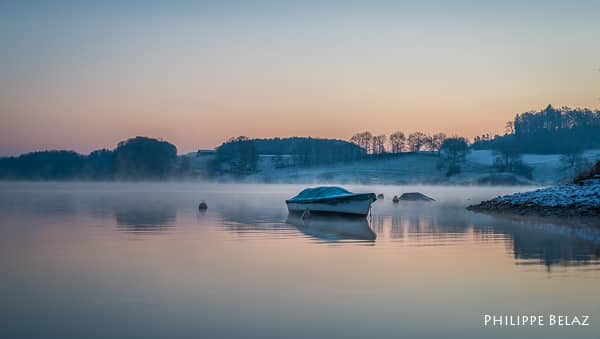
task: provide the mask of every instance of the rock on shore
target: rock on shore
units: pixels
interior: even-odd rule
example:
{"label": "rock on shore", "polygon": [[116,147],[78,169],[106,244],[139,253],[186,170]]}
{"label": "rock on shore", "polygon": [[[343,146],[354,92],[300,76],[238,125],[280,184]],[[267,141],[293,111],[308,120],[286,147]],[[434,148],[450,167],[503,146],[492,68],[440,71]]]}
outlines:
{"label": "rock on shore", "polygon": [[491,200],[484,201],[476,205],[472,205],[466,208],[474,211],[497,212],[506,212],[524,215],[559,216],[596,216],[600,217],[600,184],[588,185],[579,185],[569,184],[550,187],[533,191],[513,194],[512,195],[500,196]]}

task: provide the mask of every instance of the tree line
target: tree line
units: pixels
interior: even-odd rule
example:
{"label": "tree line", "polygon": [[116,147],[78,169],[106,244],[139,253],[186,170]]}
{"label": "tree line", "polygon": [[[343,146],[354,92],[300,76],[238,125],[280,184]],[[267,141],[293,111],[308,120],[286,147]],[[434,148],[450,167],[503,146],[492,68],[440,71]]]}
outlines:
{"label": "tree line", "polygon": [[[230,139],[216,148],[216,155],[211,167],[214,174],[225,172],[242,175],[258,171],[259,155],[270,155],[275,168],[291,166],[306,166],[356,160],[386,154],[428,151],[439,155],[441,166],[449,176],[458,173],[470,149],[491,149],[495,155],[494,167],[503,172],[511,172],[530,177],[532,169],[522,162],[522,153],[561,153],[565,169],[577,174],[591,165],[582,157],[583,149],[600,148],[600,111],[596,110],[564,107],[557,109],[549,104],[545,109],[516,114],[514,119],[506,123],[504,136],[486,134],[476,137],[471,145],[466,138],[456,136],[448,137],[443,133],[427,134],[419,131],[405,135],[401,130],[388,135],[382,134],[375,135],[368,131],[357,133],[348,140],[324,139],[305,137],[251,139],[243,136]],[[47,180],[86,179],[94,180],[133,179],[158,179],[189,174],[192,161],[187,157],[177,157],[177,148],[168,142],[145,137],[136,137],[120,142],[114,150],[102,149],[84,155],[71,151],[45,151],[29,153],[16,157],[0,158],[0,179]]]}
{"label": "tree line", "polygon": [[[258,159],[260,155],[267,155],[272,157],[273,167],[278,168],[293,166],[307,166],[357,160],[386,153],[388,149],[393,153],[426,151],[431,151],[440,156],[440,163],[439,168],[446,170],[446,174],[450,176],[460,172],[461,164],[466,161],[466,156],[469,151],[469,144],[466,138],[460,137],[447,137],[442,132],[430,135],[420,132],[411,133],[407,138],[402,132],[397,132],[390,135],[389,139],[384,135],[373,136],[369,131],[355,134],[349,141],[333,139],[323,139],[307,137],[276,138],[266,139],[253,139],[243,136],[231,138],[217,147],[212,169],[214,174],[227,173],[241,176],[250,174],[258,170]],[[388,147],[385,142],[390,142]]]}
{"label": "tree line", "polygon": [[548,105],[547,107],[538,111],[532,111],[516,114],[513,120],[509,121],[505,124],[505,134],[492,136],[486,134],[475,138],[472,147],[476,149],[489,149],[495,152],[496,156],[495,166],[500,170],[517,173],[530,178],[532,169],[523,163],[522,155],[527,153],[540,154],[561,154],[562,169],[567,176],[574,176],[592,166],[582,154],[587,149],[600,148],[600,111],[582,108],[572,108],[566,107],[558,108]]}
{"label": "tree line", "polygon": [[368,131],[353,134],[349,141],[359,146],[368,154],[398,153],[407,152],[413,152],[426,151],[439,152],[443,143],[447,138],[446,134],[442,133],[428,134],[419,131],[412,133],[407,136],[401,131],[395,132],[389,135],[389,139],[385,134],[375,135]]}
{"label": "tree line", "polygon": [[475,138],[473,146],[476,149],[495,149],[505,145],[508,139],[512,140],[520,153],[555,154],[571,153],[587,149],[600,148],[600,111],[583,108],[571,108],[567,107],[557,108],[550,105],[540,111],[532,111],[516,114],[513,120],[507,122],[505,126],[505,134],[493,136],[485,135]]}
{"label": "tree line", "polygon": [[349,140],[364,150],[365,154],[378,155],[387,153],[396,154],[407,152],[413,152],[428,151],[433,152],[440,156],[440,160],[438,163],[438,168],[446,171],[446,176],[451,176],[461,172],[461,164],[466,161],[466,157],[470,150],[469,143],[466,138],[457,136],[449,137],[442,133],[427,134],[419,131],[412,133],[407,136],[401,131],[394,132],[387,137],[385,134],[375,135],[368,131],[356,133]]}
{"label": "tree line", "polygon": [[178,172],[181,165],[186,166],[185,162],[178,161],[176,147],[169,142],[145,137],[136,137],[118,143],[117,147],[113,150],[103,149],[94,151],[87,155],[83,155],[72,151],[58,150],[33,152],[14,157],[0,158],[0,178],[14,180],[70,180],[74,179],[89,180],[152,180],[163,179]]}
{"label": "tree line", "polygon": [[279,168],[290,166],[306,166],[355,160],[364,157],[365,153],[363,149],[352,143],[343,140],[306,137],[275,138],[265,139],[253,139],[243,136],[238,136],[230,139],[217,147],[213,168],[213,172],[225,172],[237,175],[249,174],[257,170],[258,160],[259,155],[269,155],[274,156],[274,166]]}

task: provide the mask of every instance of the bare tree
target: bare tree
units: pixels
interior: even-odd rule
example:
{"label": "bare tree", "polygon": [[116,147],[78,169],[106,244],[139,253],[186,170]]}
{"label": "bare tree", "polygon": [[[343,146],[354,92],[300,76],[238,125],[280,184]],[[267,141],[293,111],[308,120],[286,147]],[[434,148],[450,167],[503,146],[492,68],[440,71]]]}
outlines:
{"label": "bare tree", "polygon": [[368,153],[371,151],[371,144],[373,137],[371,133],[367,131],[359,133],[356,134],[351,137],[350,142],[354,143],[362,148]]}
{"label": "bare tree", "polygon": [[392,153],[401,153],[404,148],[406,144],[406,138],[403,132],[398,132],[393,133],[389,136],[389,140],[391,145],[391,149]]}
{"label": "bare tree", "polygon": [[515,126],[513,121],[507,121],[505,125],[505,133],[511,135],[515,133]]}
{"label": "bare tree", "polygon": [[379,136],[374,136],[372,139],[372,153],[375,154],[380,154],[385,153],[385,146],[386,136],[384,135],[377,135]]}
{"label": "bare tree", "polygon": [[437,133],[432,135],[430,139],[430,143],[429,147],[431,151],[440,152],[441,145],[442,145],[444,141],[447,137],[444,133]]}
{"label": "bare tree", "polygon": [[427,145],[428,141],[428,137],[425,133],[421,132],[414,132],[408,136],[407,142],[409,149],[413,152],[419,152],[423,147]]}

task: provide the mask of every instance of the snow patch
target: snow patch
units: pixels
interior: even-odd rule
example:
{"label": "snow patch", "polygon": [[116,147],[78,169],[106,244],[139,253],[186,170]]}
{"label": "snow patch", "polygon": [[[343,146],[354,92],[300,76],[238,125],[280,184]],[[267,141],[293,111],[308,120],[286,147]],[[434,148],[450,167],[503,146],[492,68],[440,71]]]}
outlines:
{"label": "snow patch", "polygon": [[533,191],[519,193],[498,197],[497,200],[503,202],[508,202],[515,205],[525,205],[532,204],[540,206],[557,207],[567,207],[571,206],[586,207],[591,207],[593,208],[600,207],[600,185],[589,185],[583,186],[572,184],[567,184],[540,189]]}

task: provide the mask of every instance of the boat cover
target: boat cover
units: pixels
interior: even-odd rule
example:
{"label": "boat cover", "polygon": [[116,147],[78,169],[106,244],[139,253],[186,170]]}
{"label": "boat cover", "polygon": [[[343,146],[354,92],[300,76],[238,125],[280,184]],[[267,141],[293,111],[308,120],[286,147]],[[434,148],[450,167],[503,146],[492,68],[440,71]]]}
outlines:
{"label": "boat cover", "polygon": [[356,198],[369,199],[376,200],[375,194],[371,193],[353,193],[343,188],[335,186],[319,186],[321,187],[309,188],[302,191],[296,196],[286,201],[289,202],[307,202],[305,203],[331,199],[350,198]]}

